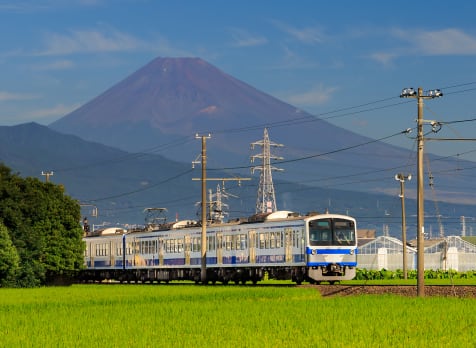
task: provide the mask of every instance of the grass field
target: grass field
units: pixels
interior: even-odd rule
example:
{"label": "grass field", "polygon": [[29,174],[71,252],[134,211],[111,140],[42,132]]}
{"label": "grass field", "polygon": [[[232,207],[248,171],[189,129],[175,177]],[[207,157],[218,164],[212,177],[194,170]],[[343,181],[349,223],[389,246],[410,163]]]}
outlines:
{"label": "grass field", "polygon": [[263,286],[203,286],[184,284],[167,285],[83,285],[30,289],[0,289],[0,347],[246,347],[456,347],[472,347],[476,341],[476,303],[474,299],[462,298],[379,296],[365,296],[322,298],[314,288],[270,284]]}

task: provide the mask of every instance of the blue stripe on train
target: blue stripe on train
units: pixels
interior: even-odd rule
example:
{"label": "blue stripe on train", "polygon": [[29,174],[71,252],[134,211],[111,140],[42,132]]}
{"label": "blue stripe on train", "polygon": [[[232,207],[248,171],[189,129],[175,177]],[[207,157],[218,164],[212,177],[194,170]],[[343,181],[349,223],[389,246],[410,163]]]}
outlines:
{"label": "blue stripe on train", "polygon": [[357,266],[357,262],[317,262],[308,262],[307,265],[309,267],[319,267],[317,266],[325,267],[329,265],[330,264],[337,264],[341,266],[355,267]]}
{"label": "blue stripe on train", "polygon": [[[286,263],[284,255],[258,255],[255,260],[254,265],[265,264],[277,264]],[[249,256],[224,256],[222,258],[221,265],[234,265],[249,264]],[[125,267],[160,267],[159,259],[154,258],[152,259],[147,259],[143,260],[144,264],[142,265],[136,264],[131,260],[126,260]],[[123,263],[122,259],[116,259],[114,266],[111,267],[109,261],[94,261],[94,267],[103,268],[123,268]],[[185,264],[185,258],[181,258],[165,259],[164,258],[162,266],[189,266]],[[298,254],[293,254],[291,263],[300,263],[304,262],[304,255]],[[190,258],[190,266],[195,266],[201,265],[201,257]],[[217,257],[207,257],[207,265],[217,265]],[[91,267],[90,262],[88,262],[87,268]]]}
{"label": "blue stripe on train", "polygon": [[348,255],[357,254],[357,249],[315,249],[308,247],[306,247],[306,254],[311,255],[314,250],[314,254],[320,255],[325,254],[341,254]]}

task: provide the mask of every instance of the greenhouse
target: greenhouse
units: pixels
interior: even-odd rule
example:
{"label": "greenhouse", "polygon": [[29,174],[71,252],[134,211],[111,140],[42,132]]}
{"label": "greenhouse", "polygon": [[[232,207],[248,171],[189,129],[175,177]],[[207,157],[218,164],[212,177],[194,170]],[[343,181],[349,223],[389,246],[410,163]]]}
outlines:
{"label": "greenhouse", "polygon": [[[450,237],[432,240],[425,240],[424,259],[425,269],[440,270],[454,270],[459,272],[463,272],[471,270],[476,270],[476,245],[464,240],[458,236],[448,236]],[[358,268],[370,270],[378,270],[385,269],[394,271],[399,269],[403,269],[403,243],[396,238],[387,236],[380,236],[365,244],[359,246],[357,258],[358,264]],[[407,270],[417,270],[417,249],[407,245],[406,250]]]}
{"label": "greenhouse", "polygon": [[463,272],[472,270],[476,270],[476,245],[473,244],[464,240],[458,236],[449,236],[432,245],[425,248],[425,269],[442,270],[454,270],[459,272]]}
{"label": "greenhouse", "polygon": [[[385,269],[394,271],[398,269],[403,269],[403,242],[393,237],[385,236],[380,236],[375,239],[359,247],[357,257],[358,268],[370,270],[378,270]],[[407,270],[416,269],[416,249],[406,246],[407,264]]]}

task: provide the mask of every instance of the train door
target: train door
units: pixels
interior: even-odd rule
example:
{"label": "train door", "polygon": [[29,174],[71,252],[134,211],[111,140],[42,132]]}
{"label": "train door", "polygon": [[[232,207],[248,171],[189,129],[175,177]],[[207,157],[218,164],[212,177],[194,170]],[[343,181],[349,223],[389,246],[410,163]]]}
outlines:
{"label": "train door", "polygon": [[164,265],[164,242],[163,238],[158,238],[158,255],[159,265],[162,266]]}
{"label": "train door", "polygon": [[190,265],[191,253],[191,239],[190,235],[186,234],[184,238],[185,245],[184,246],[185,265]]}
{"label": "train door", "polygon": [[285,243],[284,247],[285,251],[285,262],[288,263],[292,262],[293,238],[293,233],[292,228],[288,228],[285,228]]}
{"label": "train door", "polygon": [[251,230],[248,232],[249,244],[249,263],[254,264],[256,261],[256,230]]}
{"label": "train door", "polygon": [[115,241],[113,240],[111,240],[109,244],[110,260],[110,267],[115,267]]}
{"label": "train door", "polygon": [[94,249],[92,245],[94,243],[90,242],[88,242],[86,248],[87,248],[87,252],[89,256],[89,264],[86,265],[90,268],[94,268],[94,256],[93,249]]}
{"label": "train door", "polygon": [[217,258],[217,264],[220,265],[223,263],[223,235],[221,232],[217,232],[216,236],[217,238],[216,252]]}

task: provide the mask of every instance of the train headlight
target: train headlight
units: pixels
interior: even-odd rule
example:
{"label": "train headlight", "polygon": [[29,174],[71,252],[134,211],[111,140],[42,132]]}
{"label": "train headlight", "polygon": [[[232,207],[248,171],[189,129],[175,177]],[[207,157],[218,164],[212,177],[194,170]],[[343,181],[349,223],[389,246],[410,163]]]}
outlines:
{"label": "train headlight", "polygon": [[311,253],[312,255],[316,255],[317,254],[317,250],[316,249],[312,249]]}
{"label": "train headlight", "polygon": [[350,255],[353,255],[354,254],[354,250],[352,248],[350,251]]}

